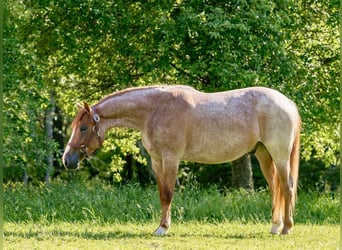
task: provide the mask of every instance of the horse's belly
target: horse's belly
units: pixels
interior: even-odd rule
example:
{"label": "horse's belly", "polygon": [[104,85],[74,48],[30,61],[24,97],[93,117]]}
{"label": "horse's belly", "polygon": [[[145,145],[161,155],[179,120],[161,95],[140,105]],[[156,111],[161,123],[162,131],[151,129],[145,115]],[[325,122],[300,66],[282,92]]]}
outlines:
{"label": "horse's belly", "polygon": [[183,160],[188,161],[201,163],[208,164],[218,164],[232,161],[237,159],[241,157],[245,154],[253,149],[253,142],[249,142],[248,138],[242,138],[238,140],[230,139],[225,139],[221,138],[216,140],[205,141],[201,143],[199,142],[196,144],[190,145],[189,144],[184,153]]}
{"label": "horse's belly", "polygon": [[218,154],[215,152],[209,152],[211,153],[206,152],[202,152],[195,155],[191,154],[185,155],[184,156],[182,160],[187,161],[200,163],[207,164],[219,164],[227,162],[230,162],[239,158],[243,155],[235,155],[229,154],[231,155],[225,154]]}

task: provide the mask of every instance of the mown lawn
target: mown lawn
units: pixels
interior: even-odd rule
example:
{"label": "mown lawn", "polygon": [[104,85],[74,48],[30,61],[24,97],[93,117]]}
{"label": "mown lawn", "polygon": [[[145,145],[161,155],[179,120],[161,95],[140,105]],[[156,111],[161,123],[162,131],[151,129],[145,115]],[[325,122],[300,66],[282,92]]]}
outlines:
{"label": "mown lawn", "polygon": [[153,237],[152,233],[159,223],[160,207],[156,188],[142,188],[137,185],[127,185],[118,188],[101,183],[92,182],[87,184],[75,183],[53,183],[51,187],[25,187],[18,185],[5,185],[4,202],[4,249],[339,249],[340,234],[339,217],[339,194],[299,193],[297,208],[295,214],[295,226],[291,233],[286,236],[269,234],[271,214],[270,205],[270,194],[266,190],[250,193],[242,191],[219,191],[215,188],[203,189],[193,186],[176,192],[173,207],[173,225],[168,235],[164,237]]}
{"label": "mown lawn", "polygon": [[5,249],[101,249],[338,249],[339,245],[339,225],[310,225],[300,224],[296,226],[292,233],[286,236],[279,235],[275,236],[268,233],[269,225],[264,223],[255,223],[243,224],[235,222],[222,222],[217,224],[192,222],[175,224],[169,234],[163,237],[153,237],[151,233],[155,228],[157,224],[149,222],[150,223],[128,223],[108,225],[97,225],[86,223],[56,223],[48,225],[36,223],[5,223]]}

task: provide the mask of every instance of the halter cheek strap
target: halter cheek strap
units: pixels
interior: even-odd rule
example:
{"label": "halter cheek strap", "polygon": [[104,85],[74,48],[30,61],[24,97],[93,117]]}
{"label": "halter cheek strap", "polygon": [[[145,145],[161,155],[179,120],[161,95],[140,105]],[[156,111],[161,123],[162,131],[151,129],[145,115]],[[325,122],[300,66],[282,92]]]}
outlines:
{"label": "halter cheek strap", "polygon": [[95,108],[91,108],[92,112],[93,110],[94,116],[93,114],[93,119],[95,123],[95,126],[93,128],[93,132],[96,133],[97,137],[99,141],[100,146],[101,146],[103,142],[101,140],[100,129],[98,124],[100,121],[100,116],[97,114],[96,113]]}

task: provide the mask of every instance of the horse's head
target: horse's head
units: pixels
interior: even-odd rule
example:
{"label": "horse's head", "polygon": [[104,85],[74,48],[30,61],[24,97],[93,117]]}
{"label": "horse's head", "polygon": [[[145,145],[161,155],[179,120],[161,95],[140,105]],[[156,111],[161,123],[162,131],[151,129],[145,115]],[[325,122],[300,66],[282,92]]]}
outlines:
{"label": "horse's head", "polygon": [[102,145],[103,141],[100,132],[100,116],[95,112],[94,108],[92,108],[86,103],[84,103],[84,107],[79,106],[79,112],[76,116],[72,124],[72,133],[70,138],[65,149],[63,156],[63,163],[65,167],[70,169],[74,169],[78,168],[78,163],[88,156],[92,154]]}

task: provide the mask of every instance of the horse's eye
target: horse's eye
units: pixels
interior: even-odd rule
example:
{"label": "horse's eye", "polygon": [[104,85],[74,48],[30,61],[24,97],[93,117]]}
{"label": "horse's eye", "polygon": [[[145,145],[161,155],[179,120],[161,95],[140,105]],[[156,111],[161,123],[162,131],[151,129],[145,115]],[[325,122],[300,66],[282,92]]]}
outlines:
{"label": "horse's eye", "polygon": [[87,130],[87,126],[83,126],[80,128],[80,132],[85,132]]}

